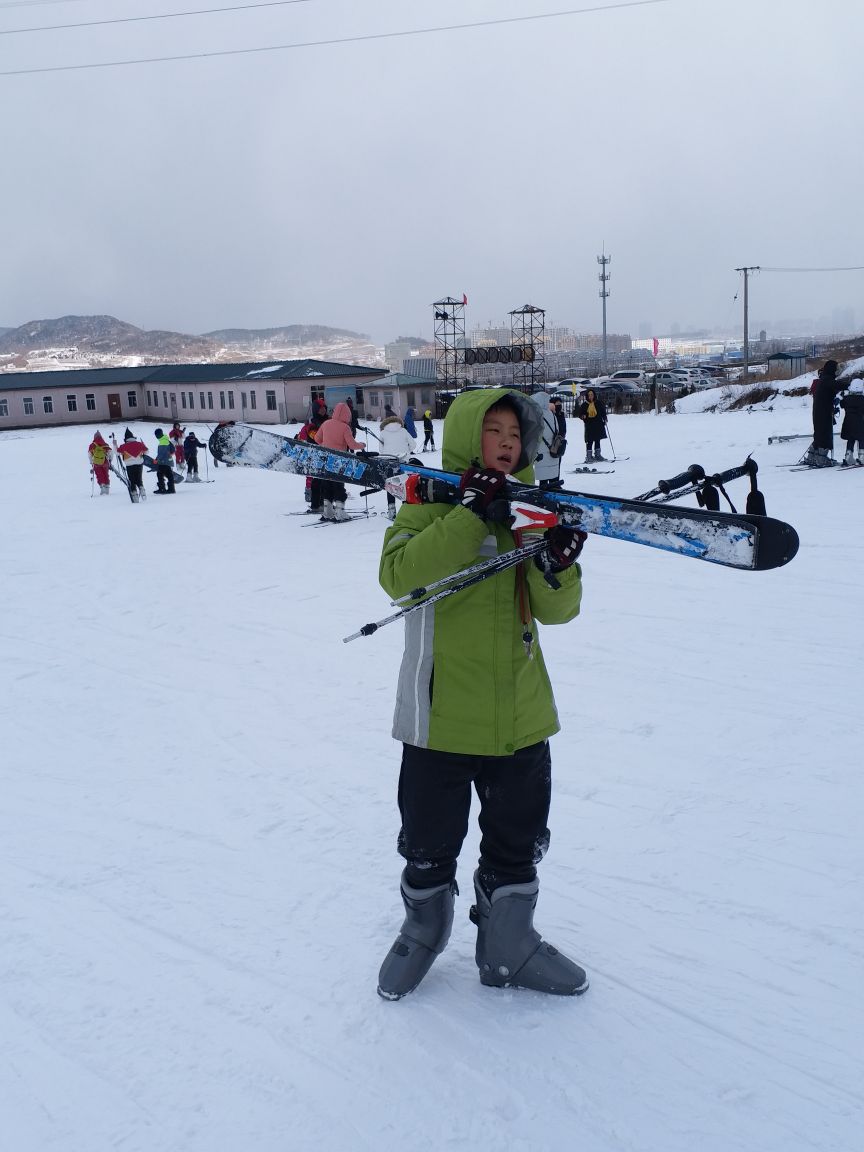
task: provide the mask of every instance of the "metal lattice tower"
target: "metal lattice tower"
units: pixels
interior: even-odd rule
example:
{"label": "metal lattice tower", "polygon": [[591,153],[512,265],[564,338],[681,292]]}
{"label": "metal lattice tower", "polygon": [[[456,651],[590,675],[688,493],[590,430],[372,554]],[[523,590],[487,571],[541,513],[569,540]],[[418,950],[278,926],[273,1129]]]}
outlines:
{"label": "metal lattice tower", "polygon": [[602,285],[599,292],[602,302],[602,343],[603,358],[602,367],[604,374],[607,370],[607,326],[606,301],[610,294],[607,284],[612,275],[605,270],[611,262],[611,256],[606,256],[604,247],[602,255],[597,256],[597,261],[601,266],[601,272],[597,275]]}
{"label": "metal lattice tower", "polygon": [[537,385],[543,385],[546,381],[545,344],[545,310],[531,305],[526,305],[521,308],[510,312],[511,322],[511,348],[522,348],[522,359],[514,364],[513,386],[529,392]]}
{"label": "metal lattice tower", "polygon": [[433,303],[436,373],[438,389],[458,389],[464,373],[464,365],[460,373],[460,356],[465,347],[465,337],[464,300],[457,300],[449,297]]}

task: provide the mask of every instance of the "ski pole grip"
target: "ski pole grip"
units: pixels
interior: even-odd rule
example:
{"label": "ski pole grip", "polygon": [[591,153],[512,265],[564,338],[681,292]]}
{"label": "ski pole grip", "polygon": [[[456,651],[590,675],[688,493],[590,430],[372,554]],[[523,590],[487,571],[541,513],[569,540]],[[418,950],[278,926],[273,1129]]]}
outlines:
{"label": "ski pole grip", "polygon": [[673,490],[686,485],[700,481],[705,478],[705,472],[701,465],[695,464],[689,467],[686,471],[667,480],[662,480],[658,481],[657,487],[661,493],[668,494]]}

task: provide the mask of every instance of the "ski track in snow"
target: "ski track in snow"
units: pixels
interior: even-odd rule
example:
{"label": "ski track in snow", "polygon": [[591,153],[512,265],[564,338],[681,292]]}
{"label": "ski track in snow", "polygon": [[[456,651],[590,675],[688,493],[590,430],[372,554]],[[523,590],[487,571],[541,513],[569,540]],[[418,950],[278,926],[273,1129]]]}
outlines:
{"label": "ski track in snow", "polygon": [[[800,456],[794,444],[767,445],[767,436],[807,430],[806,402],[771,412],[612,418],[616,446],[632,458],[612,475],[565,475],[568,488],[630,497],[695,461],[719,471],[755,453],[770,514],[793,522],[802,539],[798,558],[777,572],[741,573],[592,535],[585,548],[583,615],[570,625],[541,632],[563,726],[553,743],[552,844],[542,868],[537,927],[590,971],[588,994],[565,1001],[478,984],[468,912],[478,840],[475,812],[460,863],[461,892],[451,942],[415,995],[393,1005],[375,996],[376,971],[401,922],[395,792],[400,750],[389,736],[402,636],[398,623],[345,646],[341,638],[392,611],[376,577],[385,517],[301,533],[302,479],[241,468],[210,470],[215,482],[133,507],[114,478],[111,497],[91,499],[85,452],[93,427],[0,434],[4,511],[0,785],[0,1118],[9,1152],[299,1152],[306,1149],[645,1152],[853,1152],[863,1129],[860,707],[864,661],[858,639],[864,492],[853,476],[792,474],[771,466]],[[746,480],[728,488],[742,510]]]}

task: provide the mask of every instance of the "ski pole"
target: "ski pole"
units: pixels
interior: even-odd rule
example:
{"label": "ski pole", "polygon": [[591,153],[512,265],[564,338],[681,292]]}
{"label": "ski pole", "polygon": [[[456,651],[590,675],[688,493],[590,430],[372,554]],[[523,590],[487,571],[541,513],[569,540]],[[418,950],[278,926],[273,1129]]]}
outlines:
{"label": "ski pole", "polygon": [[426,585],[417,588],[405,595],[390,602],[392,606],[398,606],[417,601],[424,597],[431,591],[451,582],[466,578],[482,572],[492,573],[497,570],[503,557],[514,557],[514,562],[520,558],[528,558],[541,551],[545,543],[541,538],[495,557],[490,558]]}
{"label": "ski pole", "polygon": [[604,427],[610,446],[612,450],[613,454],[612,460],[614,461],[616,457],[616,454],[612,440],[611,435],[609,432],[608,423],[604,420]]}
{"label": "ski pole", "polygon": [[95,496],[94,480],[94,469],[91,464],[90,472],[91,484],[91,499]]}
{"label": "ski pole", "polygon": [[131,502],[136,503],[135,497],[133,497],[131,484],[126,469],[119,452],[115,434],[111,433],[111,440],[114,451],[114,459],[118,466],[119,472],[109,465],[111,468],[124,484],[127,490]]}
{"label": "ski pole", "polygon": [[379,444],[383,444],[383,440],[374,432],[368,428],[358,424],[358,430],[362,431],[366,434],[371,436],[378,441]]}
{"label": "ski pole", "polygon": [[[537,541],[492,558],[487,562],[465,571],[473,571],[473,574],[456,584],[442,590],[427,599],[412,603],[395,613],[378,621],[363,626],[359,631],[344,638],[342,643],[347,643],[359,637],[371,635],[382,627],[409,614],[418,609],[427,607],[453,594],[476,584],[490,576],[506,570],[520,563],[529,555],[533,555],[541,551],[546,545],[546,541],[542,536]],[[457,573],[446,579],[453,580],[461,574]],[[422,595],[424,590],[414,590]]]}

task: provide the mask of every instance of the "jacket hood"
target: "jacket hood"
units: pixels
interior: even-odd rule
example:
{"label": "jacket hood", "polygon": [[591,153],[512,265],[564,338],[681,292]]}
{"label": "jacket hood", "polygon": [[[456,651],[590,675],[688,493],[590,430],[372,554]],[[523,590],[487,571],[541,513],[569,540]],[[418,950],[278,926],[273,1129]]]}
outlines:
{"label": "jacket hood", "polygon": [[475,461],[481,461],[482,427],[486,412],[498,401],[507,398],[516,410],[522,437],[522,453],[513,474],[521,482],[532,482],[534,478],[532,464],[536,456],[542,432],[542,414],[537,405],[521,393],[510,389],[498,388],[464,392],[457,396],[449,408],[444,421],[443,432],[442,465],[445,470],[461,473]]}
{"label": "jacket hood", "polygon": [[403,422],[397,415],[392,414],[383,418],[379,424],[382,429],[387,426],[395,424],[401,426]]}
{"label": "jacket hood", "polygon": [[102,438],[101,432],[97,431],[93,438],[93,443],[103,446],[107,446],[106,441]]}
{"label": "jacket hood", "polygon": [[334,407],[332,418],[350,426],[352,416],[350,407],[344,402],[340,402]]}

